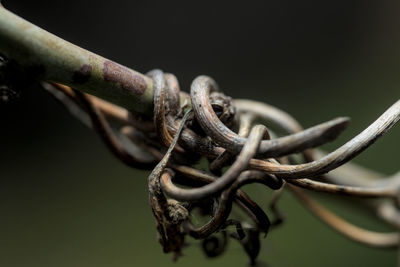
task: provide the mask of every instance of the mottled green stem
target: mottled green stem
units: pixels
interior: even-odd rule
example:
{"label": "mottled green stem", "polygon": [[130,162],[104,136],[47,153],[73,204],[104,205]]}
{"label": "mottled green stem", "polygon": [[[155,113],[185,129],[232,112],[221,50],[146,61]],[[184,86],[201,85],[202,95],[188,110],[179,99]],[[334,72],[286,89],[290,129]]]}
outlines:
{"label": "mottled green stem", "polygon": [[50,81],[64,84],[84,92],[92,94],[130,110],[148,116],[152,116],[153,110],[153,84],[151,78],[111,61],[68,42],[30,23],[7,10],[0,3],[0,53],[15,61],[40,80]]}

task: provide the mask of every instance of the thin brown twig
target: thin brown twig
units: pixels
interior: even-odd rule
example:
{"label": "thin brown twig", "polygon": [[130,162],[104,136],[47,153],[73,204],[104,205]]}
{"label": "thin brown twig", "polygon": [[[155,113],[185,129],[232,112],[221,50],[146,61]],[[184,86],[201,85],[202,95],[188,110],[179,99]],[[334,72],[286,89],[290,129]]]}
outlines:
{"label": "thin brown twig", "polygon": [[398,198],[398,188],[393,186],[369,187],[361,187],[330,184],[309,179],[287,179],[286,181],[291,184],[307,189],[315,191],[322,192],[339,195],[343,195],[359,197],[376,198]]}
{"label": "thin brown twig", "polygon": [[85,94],[78,91],[74,91],[77,101],[79,101],[86,110],[91,119],[94,128],[112,153],[119,159],[127,165],[139,169],[152,169],[155,164],[154,159],[147,154],[142,153],[142,154],[137,153],[134,155],[130,154],[121,144],[118,139],[113,132],[107,121],[101,113],[97,108]]}
{"label": "thin brown twig", "polygon": [[317,176],[328,172],[349,161],[371,145],[380,137],[388,131],[400,118],[400,101],[398,101],[387,110],[372,124],[358,135],[334,151],[322,158],[312,162],[296,165],[278,165],[272,162],[258,160],[254,160],[250,165],[253,169],[262,170],[271,173],[282,175],[286,178],[291,178],[298,179],[300,178]]}
{"label": "thin brown twig", "polygon": [[359,227],[349,223],[331,212],[323,207],[313,200],[303,192],[299,189],[293,186],[289,185],[291,190],[297,198],[301,201],[304,206],[316,216],[332,228],[338,232],[342,234],[352,240],[369,246],[381,248],[394,248],[399,246],[399,242],[400,240],[398,235],[396,232],[390,233],[381,233],[368,230]]}

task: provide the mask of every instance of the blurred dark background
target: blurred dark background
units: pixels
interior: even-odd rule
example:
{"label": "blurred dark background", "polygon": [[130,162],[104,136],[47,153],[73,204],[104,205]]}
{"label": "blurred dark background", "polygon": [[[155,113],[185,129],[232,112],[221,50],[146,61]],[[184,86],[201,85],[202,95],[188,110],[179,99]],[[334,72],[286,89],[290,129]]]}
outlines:
{"label": "blurred dark background", "polygon": [[[353,119],[350,127],[337,141],[324,147],[331,151],[363,129],[399,98],[400,74],[400,1],[244,1],[236,3],[232,1],[105,1],[101,0],[81,1],[3,0],[3,5],[15,13],[62,38],[143,73],[157,67],[176,74],[183,90],[188,91],[191,82],[197,75],[206,74],[214,77],[226,94],[233,97],[254,99],[275,105],[291,113],[306,127],[345,114]],[[239,245],[231,241],[226,253],[218,259],[205,259],[198,243],[190,239],[191,245],[177,263],[172,263],[171,256],[163,254],[156,240],[155,224],[148,203],[146,188],[147,173],[130,169],[113,158],[96,136],[68,114],[66,110],[42,89],[28,88],[16,101],[0,104],[0,266],[189,266],[245,266],[247,259]],[[373,249],[351,242],[331,230],[304,210],[290,194],[286,193],[281,204],[288,217],[286,224],[264,238],[260,259],[273,266],[395,266],[397,252]],[[399,169],[397,150],[400,131],[398,126],[354,161],[386,174],[392,173]],[[343,203],[336,204],[324,197],[323,202],[345,217],[362,226],[382,231],[389,230],[371,215]],[[247,187],[265,207],[272,194],[263,188]]]}

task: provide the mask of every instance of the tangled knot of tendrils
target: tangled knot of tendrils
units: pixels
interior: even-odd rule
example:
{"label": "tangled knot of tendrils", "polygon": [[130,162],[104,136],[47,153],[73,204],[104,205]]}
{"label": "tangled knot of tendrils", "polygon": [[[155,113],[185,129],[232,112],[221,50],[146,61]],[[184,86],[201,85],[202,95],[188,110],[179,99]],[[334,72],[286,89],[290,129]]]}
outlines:
{"label": "tangled knot of tendrils", "polygon": [[[384,220],[396,228],[400,227],[400,215],[396,206],[400,178],[396,175],[368,186],[338,184],[338,175],[349,178],[362,174],[360,167],[351,167],[339,174],[329,172],[345,164],[372,144],[398,121],[400,114],[400,101],[395,103],[364,131],[328,155],[315,148],[335,139],[348,125],[349,119],[345,117],[337,118],[304,130],[294,118],[280,109],[259,102],[247,100],[234,100],[222,93],[213,79],[202,75],[193,81],[189,94],[180,91],[178,81],[174,75],[157,70],[147,73],[154,81],[154,118],[145,118],[92,96],[81,93],[63,85],[43,83],[44,87],[67,106],[69,110],[86,124],[96,130],[104,142],[116,157],[131,167],[152,170],[148,180],[149,201],[156,221],[159,241],[165,252],[173,252],[176,258],[181,255],[186,236],[202,240],[202,247],[206,256],[215,257],[224,252],[228,239],[232,238],[241,243],[253,266],[260,251],[260,236],[266,236],[270,228],[280,224],[284,218],[276,205],[280,195],[287,187],[307,208],[340,233],[356,241],[375,247],[398,247],[399,237],[397,233],[379,233],[358,227],[342,219],[320,205],[308,196],[300,188],[333,194],[370,198],[381,198],[391,200],[380,207],[379,213]],[[269,208],[275,217],[271,221],[267,213],[240,188],[250,183],[260,183],[275,192]],[[251,220],[229,218],[234,202]],[[200,170],[193,167],[201,159],[207,159],[208,170]],[[192,219],[200,217],[209,218],[204,224],[200,225]],[[114,121],[115,127],[110,125],[108,119]],[[265,125],[255,123],[263,120]]]}

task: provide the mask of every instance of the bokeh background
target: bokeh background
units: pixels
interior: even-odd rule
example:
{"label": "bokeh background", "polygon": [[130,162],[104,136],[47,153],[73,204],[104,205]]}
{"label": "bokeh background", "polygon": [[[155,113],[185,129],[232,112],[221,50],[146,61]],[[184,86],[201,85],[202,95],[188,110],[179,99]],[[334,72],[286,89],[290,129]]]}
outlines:
{"label": "bokeh background", "polygon": [[[234,97],[254,99],[275,105],[291,113],[306,127],[342,115],[351,116],[352,123],[347,131],[334,143],[323,146],[327,150],[332,150],[362,130],[399,98],[400,74],[400,1],[241,1],[176,1],[34,0],[4,0],[2,5],[30,21],[67,40],[143,73],[157,67],[177,75],[183,90],[188,91],[192,80],[199,74],[213,76],[227,94]],[[202,253],[198,242],[191,240],[183,258],[173,264],[171,255],[164,255],[156,239],[155,224],[147,201],[146,180],[148,172],[131,170],[113,158],[96,135],[82,125],[48,94],[38,88],[28,88],[17,101],[0,104],[0,266],[222,266],[245,266],[247,259],[240,246],[232,239],[225,254],[217,259],[206,259]],[[369,248],[352,242],[337,234],[309,214],[290,194],[286,192],[280,205],[287,215],[286,223],[263,240],[261,260],[273,266],[395,266],[397,252]],[[398,154],[400,131],[398,126],[354,161],[389,175],[399,169]],[[322,196],[320,200],[346,218],[362,226],[382,231],[390,229],[369,214],[349,205],[349,200],[337,202]],[[246,187],[266,207],[272,193],[260,187]]]}

